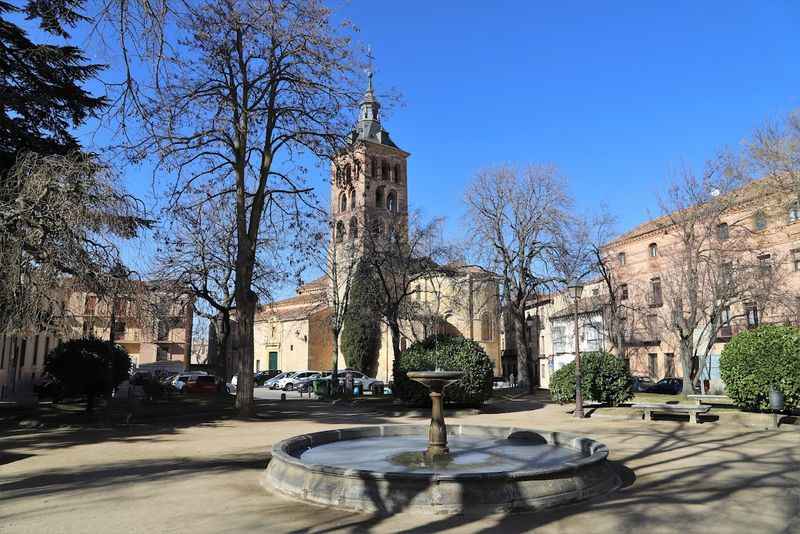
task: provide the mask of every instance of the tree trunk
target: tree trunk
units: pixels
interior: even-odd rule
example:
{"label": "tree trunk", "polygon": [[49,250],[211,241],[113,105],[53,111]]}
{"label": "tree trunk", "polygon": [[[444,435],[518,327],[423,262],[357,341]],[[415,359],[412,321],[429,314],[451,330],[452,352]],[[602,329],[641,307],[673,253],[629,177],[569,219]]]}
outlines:
{"label": "tree trunk", "polygon": [[538,385],[536,378],[536,369],[532,364],[531,359],[526,341],[525,330],[524,311],[521,317],[517,309],[512,312],[514,324],[514,338],[517,357],[518,376],[517,379],[520,386],[526,387],[529,393],[533,393]]}
{"label": "tree trunk", "polygon": [[390,319],[387,321],[389,327],[394,359],[396,361],[400,353],[400,330],[399,323],[397,319]]}
{"label": "tree trunk", "polygon": [[332,369],[329,394],[334,400],[337,396],[338,388],[338,369],[339,347],[339,341],[340,333],[339,329],[332,329],[333,337],[333,356]]}
{"label": "tree trunk", "polygon": [[[112,412],[113,393],[114,385],[114,355],[110,353],[110,357],[107,365],[106,374],[106,389],[105,393],[106,405],[106,414],[110,419]],[[111,310],[109,334],[109,341],[112,352],[115,342],[115,329],[116,315],[115,311],[116,298],[113,298],[111,305]]]}
{"label": "tree trunk", "polygon": [[218,360],[217,365],[220,369],[220,374],[227,383],[232,377],[229,363],[230,359],[229,350],[229,342],[231,330],[230,313],[226,311],[222,313],[221,324],[221,336],[218,337]]}
{"label": "tree trunk", "polygon": [[690,394],[694,393],[692,376],[693,360],[693,345],[690,339],[681,339],[680,344],[683,382],[681,395],[685,398]]}
{"label": "tree trunk", "polygon": [[184,313],[184,363],[185,369],[189,370],[191,363],[192,346],[193,336],[193,319],[192,306],[186,306]]}
{"label": "tree trunk", "polygon": [[254,393],[254,374],[253,370],[254,354],[254,322],[256,306],[256,296],[251,290],[245,289],[241,298],[237,298],[237,309],[239,313],[239,363],[236,398],[236,407],[240,416],[249,417],[255,414]]}

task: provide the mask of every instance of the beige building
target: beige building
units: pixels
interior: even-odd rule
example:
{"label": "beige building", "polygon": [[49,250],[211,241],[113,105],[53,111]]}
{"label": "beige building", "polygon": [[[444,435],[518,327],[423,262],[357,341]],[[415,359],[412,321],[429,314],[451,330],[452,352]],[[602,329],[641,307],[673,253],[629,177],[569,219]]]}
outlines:
{"label": "beige building", "polygon": [[[431,313],[420,313],[420,319],[402,321],[400,346],[403,350],[410,344],[436,333],[459,335],[475,340],[481,345],[495,364],[495,374],[501,374],[497,284],[487,282],[482,274],[468,269],[457,269],[450,276],[442,275],[419,281],[411,297],[421,310],[427,310]],[[327,279],[322,278],[299,287],[297,296],[276,302],[261,309],[257,317],[254,334],[255,356],[255,370],[278,369],[285,371],[315,370],[323,371],[332,369],[333,337],[330,328],[331,309],[326,305],[325,295]],[[376,377],[385,381],[392,380],[394,357],[389,330],[382,323]],[[340,350],[338,364],[339,369],[346,367],[344,356]]]}
{"label": "beige building", "polygon": [[[368,231],[378,236],[406,230],[408,213],[407,152],[397,147],[379,121],[380,106],[374,95],[371,76],[369,86],[361,102],[359,120],[352,135],[350,149],[332,166],[331,212],[334,216],[333,240],[337,247],[351,242],[356,254],[364,253],[362,232]],[[476,270],[453,267],[444,274],[417,280],[410,297],[419,312],[419,320],[406,320],[401,325],[401,349],[434,333],[450,333],[476,340],[481,344],[495,363],[496,373],[500,374],[500,336],[498,330],[499,305],[498,284]],[[332,368],[333,342],[330,326],[331,311],[325,301],[330,282],[324,277],[299,287],[297,296],[265,306],[259,311],[255,327],[255,370],[278,369],[283,371],[314,370],[324,371]],[[386,381],[391,380],[394,356],[388,330],[383,324],[376,377]],[[338,367],[345,368],[344,358],[340,351]]]}
{"label": "beige building", "polygon": [[[575,354],[575,304],[573,299],[565,290],[541,297],[526,310],[528,331],[534,357],[538,359],[540,387],[548,389],[550,378],[555,371],[574,360]],[[604,284],[599,281],[593,281],[584,285],[583,292],[578,302],[578,347],[581,352],[606,351],[610,350],[602,312],[604,297]]]}
{"label": "beige building", "polygon": [[[723,387],[719,377],[719,356],[726,342],[737,333],[765,322],[798,324],[800,289],[800,213],[797,204],[775,189],[769,179],[753,182],[731,194],[732,201],[718,221],[713,221],[719,246],[734,258],[745,258],[754,268],[746,272],[744,276],[763,277],[771,295],[763,301],[741,295],[722,310],[716,343],[712,344],[708,360],[699,375],[715,390]],[[665,216],[644,223],[607,244],[604,250],[611,264],[618,297],[625,310],[625,335],[626,355],[632,374],[657,379],[682,375],[679,340],[669,323],[672,315],[670,292],[671,273],[679,250],[677,233]],[[539,306],[532,306],[530,313],[542,316],[540,363],[550,373],[573,358],[574,319],[569,313],[571,306],[566,295],[560,294]],[[580,306],[581,350],[591,350],[591,343],[609,350],[608,330],[603,323],[603,310],[609,300],[604,282],[586,285]],[[706,333],[696,331],[695,338],[699,344],[710,339]],[[590,324],[600,324],[601,334],[593,334],[594,327],[583,328]],[[545,388],[550,374],[542,374]],[[562,328],[569,334],[563,343]]]}
{"label": "beige building", "polygon": [[[160,362],[175,362],[179,364],[188,364],[191,356],[191,338],[193,315],[193,302],[190,296],[159,289],[154,284],[140,283],[138,292],[134,296],[116,299],[114,340],[127,350],[135,366]],[[25,336],[4,334],[0,339],[0,400],[30,395],[33,385],[43,375],[45,355],[63,340],[84,337],[90,335],[103,339],[110,339],[112,310],[109,302],[92,293],[71,289],[68,282],[64,289],[64,325],[57,333],[39,332]]]}

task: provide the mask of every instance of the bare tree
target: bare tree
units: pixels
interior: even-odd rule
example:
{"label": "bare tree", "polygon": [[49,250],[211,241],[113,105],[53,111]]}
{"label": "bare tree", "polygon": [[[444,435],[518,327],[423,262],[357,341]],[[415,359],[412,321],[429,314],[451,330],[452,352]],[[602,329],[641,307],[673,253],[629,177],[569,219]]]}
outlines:
{"label": "bare tree", "polygon": [[[355,236],[337,241],[334,237],[335,222],[333,216],[329,215],[324,220],[325,228],[313,234],[313,249],[310,256],[315,265],[322,273],[327,285],[326,290],[319,293],[319,299],[330,309],[329,326],[333,339],[332,370],[331,384],[337,384],[340,339],[350,303],[351,288],[359,259],[359,252]],[[336,387],[331,391],[335,395]]]}
{"label": "bare tree", "polygon": [[363,260],[368,262],[378,281],[378,294],[375,299],[383,320],[389,329],[394,357],[401,353],[401,321],[414,317],[414,309],[409,297],[418,291],[418,284],[427,279],[434,273],[441,272],[447,257],[447,248],[441,240],[441,218],[430,222],[422,222],[418,214],[412,214],[409,218],[397,227],[384,230],[381,225],[368,225],[362,233],[364,242]]}
{"label": "bare tree", "polygon": [[0,263],[0,331],[16,331],[63,319],[62,298],[59,289],[66,275],[72,277],[73,282],[97,293],[103,293],[115,278],[112,269],[120,263],[118,240],[134,237],[138,231],[150,223],[142,217],[143,206],[123,191],[112,169],[94,157],[79,153],[63,156],[29,153],[20,157],[8,176],[0,182]]}
{"label": "bare tree", "polygon": [[622,265],[618,256],[614,256],[608,245],[611,240],[614,219],[609,213],[602,213],[590,223],[593,230],[588,234],[590,251],[596,275],[602,283],[603,289],[600,299],[603,326],[605,331],[604,338],[609,340],[611,350],[623,359],[627,359],[627,339],[630,337],[638,310],[629,296],[632,287],[632,282],[624,279],[620,272]]}
{"label": "bare tree", "polygon": [[567,219],[571,201],[555,168],[547,166],[531,165],[521,169],[505,166],[479,171],[464,196],[468,207],[468,223],[479,262],[500,281],[502,288],[502,308],[510,319],[518,365],[519,383],[532,392],[538,383],[537,366],[532,365],[525,313],[526,308],[559,276],[548,267],[549,257],[563,231],[562,226]]}
{"label": "bare tree", "polygon": [[[239,362],[229,350],[234,317],[237,312],[235,296],[235,283],[237,252],[236,220],[234,206],[218,198],[194,206],[179,208],[172,212],[157,236],[160,242],[156,257],[156,264],[151,278],[186,289],[195,296],[195,313],[219,325],[220,331],[214,350],[220,373],[227,379],[237,372]],[[290,271],[287,259],[283,252],[285,244],[278,231],[284,226],[277,218],[258,235],[259,250],[253,272],[252,285],[261,302],[270,302],[274,286],[288,280]]]}
{"label": "bare tree", "polygon": [[720,337],[720,333],[737,315],[747,313],[745,303],[758,303],[762,310],[774,293],[779,273],[772,265],[773,258],[766,262],[751,231],[731,208],[741,200],[740,181],[723,160],[709,164],[700,176],[688,169],[683,169],[679,178],[661,203],[664,216],[658,220],[658,225],[671,239],[663,252],[659,253],[663,261],[661,274],[650,291],[646,305],[657,311],[657,316],[677,338],[683,371],[683,395],[691,394],[709,354]]}
{"label": "bare tree", "polygon": [[770,186],[785,194],[791,195],[796,206],[800,207],[800,110],[791,113],[782,120],[768,122],[754,132],[753,136],[746,144],[745,158],[743,160],[744,165],[739,167],[744,170],[749,178],[758,178],[771,177]]}
{"label": "bare tree", "polygon": [[127,101],[117,103],[136,114],[143,134],[127,146],[133,160],[156,155],[161,169],[174,175],[169,188],[171,206],[205,202],[221,197],[235,206],[236,250],[234,289],[239,333],[241,337],[240,368],[236,402],[241,414],[253,412],[253,328],[258,296],[253,287],[260,235],[276,216],[297,217],[310,203],[311,188],[302,181],[306,171],[299,164],[304,154],[322,158],[330,157],[345,143],[357,97],[355,80],[359,70],[350,37],[332,23],[330,11],[315,0],[225,0],[158,4],[162,11],[152,8],[137,11],[148,31],[143,32],[139,58],[149,69],[149,78],[134,86]]}

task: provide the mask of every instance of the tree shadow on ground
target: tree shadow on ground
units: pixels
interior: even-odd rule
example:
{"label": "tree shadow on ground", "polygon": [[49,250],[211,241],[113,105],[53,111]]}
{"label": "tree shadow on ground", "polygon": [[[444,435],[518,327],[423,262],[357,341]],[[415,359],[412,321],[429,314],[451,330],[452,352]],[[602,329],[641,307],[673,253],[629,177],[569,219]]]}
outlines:
{"label": "tree shadow on ground", "polygon": [[269,455],[262,452],[221,456],[217,458],[188,460],[188,459],[139,460],[95,465],[88,469],[65,468],[52,470],[31,476],[9,477],[0,482],[0,502],[29,497],[57,496],[61,492],[98,488],[109,489],[116,485],[126,485],[132,483],[161,482],[175,478],[211,474],[248,469],[263,469],[269,461]]}
{"label": "tree shadow on ground", "polygon": [[[460,515],[432,516],[431,520],[404,532],[432,532],[466,527],[484,518],[493,524],[480,532],[526,532],[577,515],[600,512],[612,517],[618,532],[634,531],[653,519],[652,508],[670,506],[670,521],[676,531],[697,529],[698,507],[722,505],[728,497],[740,492],[771,490],[785,512],[786,533],[800,527],[800,494],[798,482],[798,468],[800,464],[800,449],[794,444],[782,447],[762,447],[775,437],[775,433],[754,431],[708,439],[702,430],[680,426],[669,430],[648,428],[640,430],[619,432],[623,440],[635,441],[646,438],[653,443],[609,463],[622,480],[622,487],[615,493],[588,501],[537,512],[515,512],[486,515],[467,513]],[[308,531],[331,532],[343,530],[368,531],[378,527],[390,517],[389,512],[402,511],[380,502],[373,504],[383,512],[363,516],[335,525],[318,524],[309,526]],[[635,471],[626,466],[635,464]]]}
{"label": "tree shadow on ground", "polygon": [[[160,416],[165,411],[150,414],[141,412],[131,423],[123,423],[124,418],[116,417],[113,424],[106,424],[101,413],[90,419],[78,409],[71,410],[72,406],[65,406],[65,413],[56,413],[45,404],[43,411],[25,410],[14,416],[7,416],[0,424],[0,463],[9,463],[23,458],[10,456],[10,451],[20,449],[27,453],[111,441],[123,441],[128,443],[145,442],[170,436],[188,428],[215,426],[233,420],[244,420],[235,415],[230,402],[220,406],[182,404]],[[365,406],[340,404],[334,406],[327,402],[306,400],[280,401],[261,400],[256,402],[257,417],[244,419],[255,423],[279,420],[300,420],[331,424],[386,424],[398,421],[397,417],[389,416],[379,410],[372,410]]]}

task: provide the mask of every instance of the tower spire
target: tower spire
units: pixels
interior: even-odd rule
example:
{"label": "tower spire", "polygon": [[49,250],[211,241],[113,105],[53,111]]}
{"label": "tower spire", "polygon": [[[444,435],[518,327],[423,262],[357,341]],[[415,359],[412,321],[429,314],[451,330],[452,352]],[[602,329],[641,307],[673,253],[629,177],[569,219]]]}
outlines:
{"label": "tower spire", "polygon": [[381,127],[379,117],[380,105],[374,94],[373,81],[373,57],[371,47],[368,47],[367,58],[368,56],[368,67],[366,71],[368,82],[366,91],[360,102],[360,110],[358,126],[359,135],[363,138],[375,137],[381,131]]}

